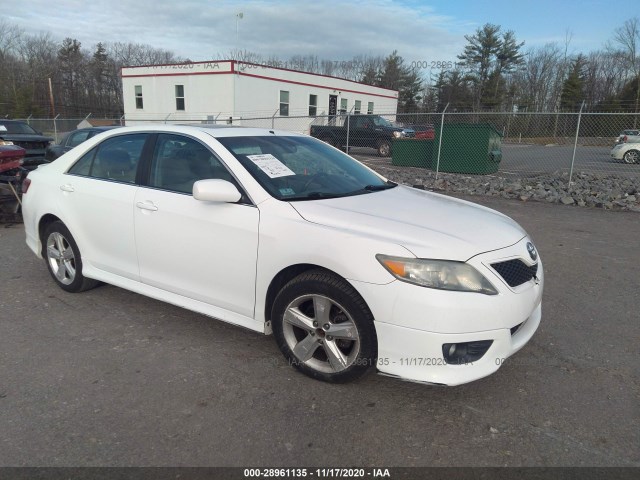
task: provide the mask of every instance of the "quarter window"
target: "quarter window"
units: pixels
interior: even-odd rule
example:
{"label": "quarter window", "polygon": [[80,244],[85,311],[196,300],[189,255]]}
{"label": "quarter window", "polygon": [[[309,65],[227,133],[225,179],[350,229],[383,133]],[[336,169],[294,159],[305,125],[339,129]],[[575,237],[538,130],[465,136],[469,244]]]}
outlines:
{"label": "quarter window", "polygon": [[185,109],[184,87],[184,85],[175,85],[176,108],[176,110],[180,111],[184,111]]}
{"label": "quarter window", "polygon": [[315,95],[311,94],[310,96],[309,94],[309,108],[308,112],[309,116],[316,116],[317,114],[317,95]]}
{"label": "quarter window", "polygon": [[157,139],[155,150],[151,165],[151,172],[149,186],[165,190],[191,194],[194,182],[205,179],[220,179],[229,181],[235,184],[235,180],[226,168],[214,155],[209,149],[197,141],[180,135],[160,134]]}
{"label": "quarter window", "polygon": [[282,91],[281,89],[280,93],[279,102],[280,100],[279,106],[279,110],[280,116],[289,116],[289,91]]}
{"label": "quarter window", "polygon": [[136,109],[143,109],[143,103],[142,86],[140,85],[136,85],[135,88],[135,97]]}

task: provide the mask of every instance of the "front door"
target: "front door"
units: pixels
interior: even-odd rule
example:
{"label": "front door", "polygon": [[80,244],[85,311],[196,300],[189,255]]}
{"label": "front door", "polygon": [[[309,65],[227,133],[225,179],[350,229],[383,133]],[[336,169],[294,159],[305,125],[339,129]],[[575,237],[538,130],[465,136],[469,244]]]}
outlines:
{"label": "front door", "polygon": [[175,134],[159,134],[151,161],[148,181],[137,190],[134,205],[135,231],[141,282],[248,317],[254,317],[256,264],[257,258],[259,210],[248,203],[224,203],[199,201],[192,197],[193,182],[203,179],[217,178],[235,182],[228,170],[207,147],[195,139]]}
{"label": "front door", "polygon": [[337,95],[329,95],[329,105],[328,109],[329,115],[329,122],[331,125],[335,121],[335,117],[337,113],[337,99],[338,99]]}

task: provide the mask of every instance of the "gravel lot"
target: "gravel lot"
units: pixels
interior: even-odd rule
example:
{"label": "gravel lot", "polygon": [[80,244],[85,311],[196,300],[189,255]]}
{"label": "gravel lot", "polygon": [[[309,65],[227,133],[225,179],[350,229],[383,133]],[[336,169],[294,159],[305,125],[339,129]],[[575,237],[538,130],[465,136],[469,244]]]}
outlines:
{"label": "gravel lot", "polygon": [[638,280],[640,224],[637,213],[619,212],[475,196],[471,199],[513,216],[534,236],[547,270],[542,325],[532,341],[493,376],[455,389],[430,387],[372,375],[350,385],[327,385],[304,377],[285,364],[272,339],[107,285],[83,294],[67,294],[53,285],[43,264],[26,249],[22,225],[0,230],[0,466],[103,466],[108,465],[249,466],[640,466],[640,371],[638,356],[640,290]]}

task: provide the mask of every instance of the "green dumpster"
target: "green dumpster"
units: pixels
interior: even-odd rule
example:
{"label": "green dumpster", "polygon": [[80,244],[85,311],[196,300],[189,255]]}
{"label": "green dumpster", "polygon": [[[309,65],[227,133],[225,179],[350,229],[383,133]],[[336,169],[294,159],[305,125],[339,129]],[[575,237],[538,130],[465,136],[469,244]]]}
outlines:
{"label": "green dumpster", "polygon": [[[493,125],[486,123],[445,123],[440,156],[439,171],[454,173],[481,174],[495,173],[498,169],[502,156],[501,145],[502,135]],[[436,169],[437,152],[440,130],[440,125],[437,125],[432,168]]]}
{"label": "green dumpster", "polygon": [[393,140],[392,147],[392,164],[397,166],[431,168],[435,168],[434,141],[425,139],[400,138]]}

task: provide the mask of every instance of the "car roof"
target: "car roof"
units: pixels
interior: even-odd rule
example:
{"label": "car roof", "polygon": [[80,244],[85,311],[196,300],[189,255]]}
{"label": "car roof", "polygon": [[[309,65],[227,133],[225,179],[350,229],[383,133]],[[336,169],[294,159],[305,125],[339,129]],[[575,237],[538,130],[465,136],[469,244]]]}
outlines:
{"label": "car roof", "polygon": [[305,136],[299,133],[265,128],[247,127],[232,125],[202,124],[164,124],[160,125],[154,124],[141,125],[120,127],[123,130],[128,130],[132,132],[158,132],[181,133],[187,134],[196,131],[206,133],[215,138],[255,136],[267,136],[271,135],[282,136]]}

